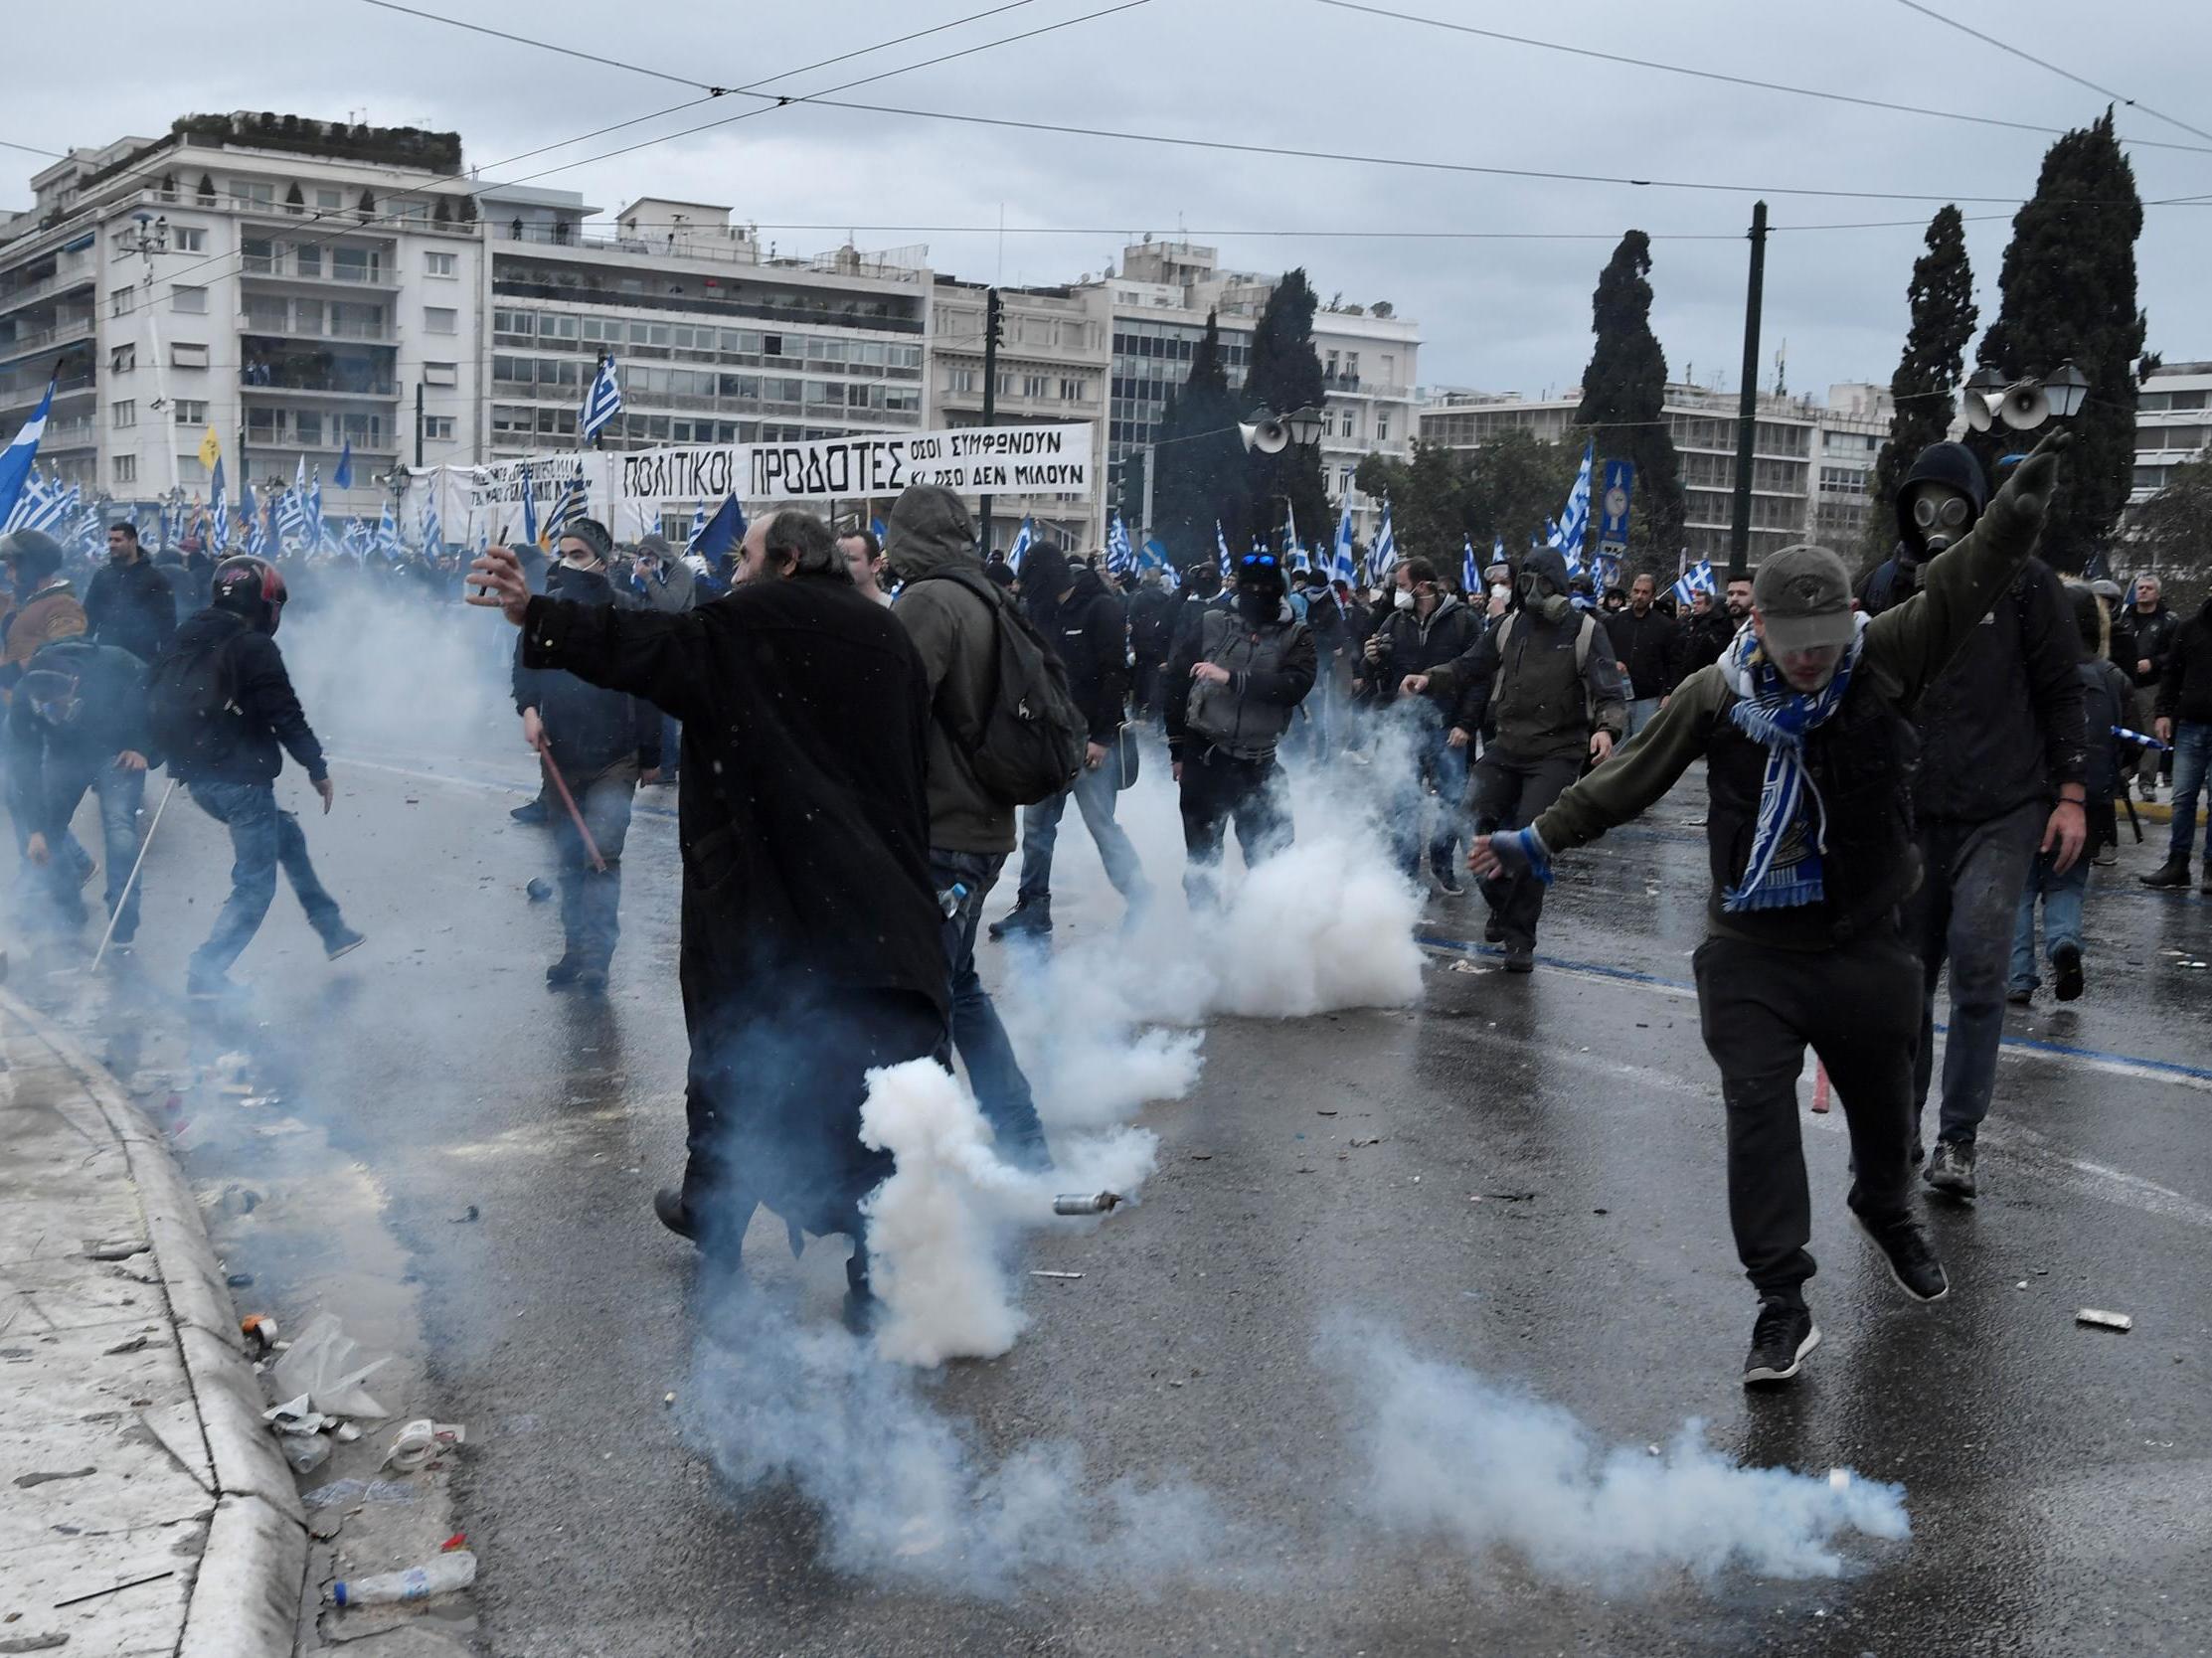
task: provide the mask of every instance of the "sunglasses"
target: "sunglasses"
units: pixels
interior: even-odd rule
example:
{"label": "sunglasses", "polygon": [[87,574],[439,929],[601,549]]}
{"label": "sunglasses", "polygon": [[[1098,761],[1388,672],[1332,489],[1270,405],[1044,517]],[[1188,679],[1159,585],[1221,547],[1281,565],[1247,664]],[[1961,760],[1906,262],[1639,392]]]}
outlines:
{"label": "sunglasses", "polygon": [[1276,558],[1271,554],[1247,554],[1242,560],[1243,567],[1271,569],[1276,565]]}

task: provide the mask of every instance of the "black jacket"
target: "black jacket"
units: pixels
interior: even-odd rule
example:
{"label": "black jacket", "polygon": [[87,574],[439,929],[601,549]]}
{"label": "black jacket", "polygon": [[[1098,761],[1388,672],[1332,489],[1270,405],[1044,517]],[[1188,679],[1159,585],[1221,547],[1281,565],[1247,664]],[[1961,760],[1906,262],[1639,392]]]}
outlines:
{"label": "black jacket", "polygon": [[[1425,620],[1412,610],[1394,609],[1377,630],[1377,636],[1385,641],[1383,658],[1368,666],[1376,678],[1378,702],[1394,703],[1405,675],[1426,673],[1470,649],[1486,629],[1484,614],[1447,593]],[[1454,696],[1429,698],[1448,726],[1473,732],[1476,718],[1471,688],[1464,687]]]}
{"label": "black jacket", "polygon": [[1677,642],[1675,685],[1690,674],[1719,660],[1733,640],[1737,624],[1725,609],[1715,608],[1702,615],[1693,613],[1678,624],[1680,630]]}
{"label": "black jacket", "polygon": [[[1164,724],[1172,758],[1179,761],[1212,747],[1242,759],[1269,759],[1317,676],[1317,658],[1311,632],[1294,617],[1285,598],[1272,618],[1257,622],[1241,608],[1195,607],[1197,624],[1178,633],[1175,649],[1164,668],[1169,689],[1164,698]],[[1231,676],[1225,685],[1193,681],[1193,666],[1202,659],[1224,668]]]}
{"label": "black jacket", "polygon": [[[573,788],[633,756],[642,771],[661,765],[661,720],[650,704],[639,698],[598,687],[568,673],[527,667],[519,640],[513,672],[513,694],[517,713],[536,708],[544,727],[551,756]],[[613,590],[604,576],[562,568],[553,581],[555,596],[582,604],[613,605]]]}
{"label": "black jacket", "polygon": [[1123,721],[1129,681],[1123,607],[1095,571],[1078,567],[1069,596],[1057,606],[1049,627],[1040,627],[1056,646],[1069,675],[1070,690],[1087,723],[1089,741],[1104,746],[1111,744]]}
{"label": "black jacket", "polygon": [[[2147,616],[2129,604],[2114,617],[2114,629],[2116,646],[2124,635],[2127,643],[2126,658],[2119,663],[2134,686],[2156,686],[2162,681],[2166,657],[2182,622],[2162,603]],[[2138,671],[2138,663],[2147,659],[2151,666],[2147,673]]]}
{"label": "black jacket", "polygon": [[318,783],[328,773],[322,749],[301,709],[276,642],[232,612],[211,606],[190,617],[177,631],[173,650],[197,650],[219,645],[224,649],[228,681],[232,689],[233,739],[227,751],[205,766],[194,765],[180,772],[178,758],[169,755],[171,773],[186,782],[211,781],[245,783],[272,782],[280,772],[285,751]]}
{"label": "black jacket", "polygon": [[2176,628],[2169,647],[2154,706],[2156,716],[2192,724],[2212,724],[2212,598],[2208,598],[2197,614]]}
{"label": "black jacket", "polygon": [[1143,587],[1129,599],[1127,608],[1130,649],[1139,662],[1164,662],[1170,646],[1178,603],[1175,595],[1160,587]]}
{"label": "black jacket", "polygon": [[[49,644],[34,655],[6,715],[6,780],[9,803],[23,828],[55,838],[66,829],[87,782],[98,768],[112,765],[122,751],[134,751],[159,764],[147,728],[144,665],[129,652],[78,638]],[[74,683],[77,710],[66,725],[55,724],[40,713],[40,698],[30,693],[41,674],[64,674]]]}
{"label": "black jacket", "polygon": [[1668,696],[1681,677],[1680,653],[1682,634],[1679,622],[1662,614],[1654,605],[1638,617],[1631,606],[1602,618],[1617,662],[1627,665],[1625,693],[1631,700]]}
{"label": "black jacket", "polygon": [[125,649],[148,664],[167,651],[178,624],[176,598],[167,578],[146,556],[129,565],[106,564],[92,575],[84,599],[89,634],[98,643]]}

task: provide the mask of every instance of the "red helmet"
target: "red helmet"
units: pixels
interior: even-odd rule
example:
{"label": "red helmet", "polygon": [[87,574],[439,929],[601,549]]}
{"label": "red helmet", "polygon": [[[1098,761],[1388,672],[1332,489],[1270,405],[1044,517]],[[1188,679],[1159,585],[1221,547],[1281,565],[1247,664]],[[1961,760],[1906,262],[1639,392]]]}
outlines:
{"label": "red helmet", "polygon": [[285,582],[275,567],[260,559],[242,555],[229,558],[218,565],[212,577],[212,601],[219,607],[241,614],[262,631],[272,634],[277,630],[282,608],[288,596]]}

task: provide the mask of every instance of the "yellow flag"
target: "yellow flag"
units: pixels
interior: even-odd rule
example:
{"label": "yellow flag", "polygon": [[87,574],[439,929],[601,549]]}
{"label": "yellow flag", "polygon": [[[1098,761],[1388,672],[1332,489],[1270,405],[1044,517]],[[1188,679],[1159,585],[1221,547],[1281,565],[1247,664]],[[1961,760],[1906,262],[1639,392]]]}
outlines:
{"label": "yellow flag", "polygon": [[212,471],[221,455],[221,445],[215,428],[211,423],[198,450],[199,457],[204,467]]}

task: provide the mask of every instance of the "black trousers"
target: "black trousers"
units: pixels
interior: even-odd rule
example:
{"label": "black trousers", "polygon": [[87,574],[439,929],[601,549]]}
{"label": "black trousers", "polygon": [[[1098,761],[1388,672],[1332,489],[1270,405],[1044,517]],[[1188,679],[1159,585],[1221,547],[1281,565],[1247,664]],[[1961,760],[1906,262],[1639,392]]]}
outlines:
{"label": "black trousers", "polygon": [[[1527,827],[1579,777],[1583,757],[1577,753],[1525,759],[1492,748],[1484,751],[1476,765],[1473,793],[1474,836]],[[1499,923],[1507,945],[1532,949],[1544,900],[1544,884],[1526,871],[1482,880],[1479,885],[1485,902]]]}
{"label": "black trousers", "polygon": [[1290,845],[1294,829],[1281,791],[1280,772],[1275,759],[1241,759],[1214,748],[1193,751],[1182,763],[1179,798],[1186,845],[1185,894],[1195,907],[1216,903],[1218,871],[1224,855],[1226,832],[1233,822],[1248,868]]}
{"label": "black trousers", "polygon": [[1807,1045],[1824,1064],[1849,1131],[1855,1176],[1847,1201],[1854,1211],[1876,1222],[1908,1211],[1915,1056],[1920,1022],[1920,962],[1893,926],[1823,952],[1784,950],[1712,935],[1694,955],[1704,1041],[1722,1074],[1726,1111],[1730,1214],[1737,1246],[1748,1277],[1760,1294],[1801,1305],[1803,1282],[1817,1270],[1809,1251],[1810,1204],[1795,1087]]}

